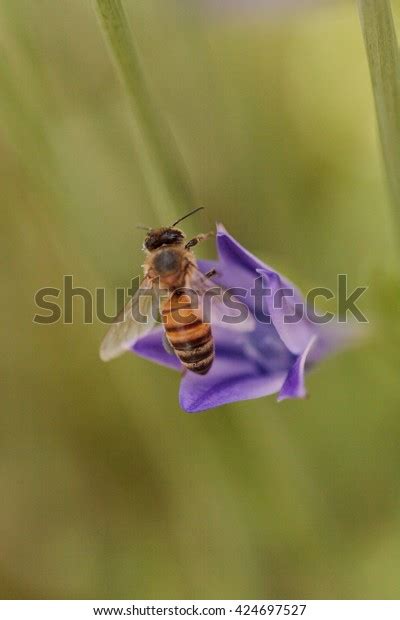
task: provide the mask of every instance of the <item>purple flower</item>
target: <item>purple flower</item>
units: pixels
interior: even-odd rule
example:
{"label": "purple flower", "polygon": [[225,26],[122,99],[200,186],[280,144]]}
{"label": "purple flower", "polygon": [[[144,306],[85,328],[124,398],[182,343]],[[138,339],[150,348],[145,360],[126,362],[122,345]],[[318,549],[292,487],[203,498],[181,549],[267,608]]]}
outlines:
{"label": "purple flower", "polygon": [[[189,371],[183,374],[180,387],[180,406],[187,412],[198,412],[232,402],[251,399],[278,393],[278,401],[290,398],[303,398],[306,394],[304,379],[305,371],[338,346],[340,340],[332,335],[332,330],[324,326],[311,323],[305,315],[296,322],[288,323],[283,318],[294,314],[294,304],[304,304],[304,300],[294,285],[243,248],[220,224],[217,235],[219,261],[199,261],[199,267],[204,273],[214,267],[218,272],[213,281],[225,289],[241,287],[249,294],[243,300],[255,320],[250,331],[217,323],[212,325],[216,351],[215,360],[207,375],[198,375]],[[162,343],[163,327],[158,327],[134,343],[133,351],[143,357],[176,370],[182,369],[178,359],[166,351]],[[257,279],[271,292],[264,299],[264,309],[251,292]],[[285,289],[285,295],[279,297],[279,292]]]}

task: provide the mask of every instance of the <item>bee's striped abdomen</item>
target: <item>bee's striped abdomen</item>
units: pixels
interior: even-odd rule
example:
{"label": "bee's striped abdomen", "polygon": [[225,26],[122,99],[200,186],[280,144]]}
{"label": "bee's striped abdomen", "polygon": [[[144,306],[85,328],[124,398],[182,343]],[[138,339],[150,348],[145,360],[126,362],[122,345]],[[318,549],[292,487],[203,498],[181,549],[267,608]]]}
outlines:
{"label": "bee's striped abdomen", "polygon": [[210,325],[202,321],[199,310],[192,307],[192,302],[189,295],[175,292],[165,304],[162,310],[162,317],[167,338],[181,362],[187,369],[198,374],[206,374],[209,370],[213,362],[214,356],[214,344]]}

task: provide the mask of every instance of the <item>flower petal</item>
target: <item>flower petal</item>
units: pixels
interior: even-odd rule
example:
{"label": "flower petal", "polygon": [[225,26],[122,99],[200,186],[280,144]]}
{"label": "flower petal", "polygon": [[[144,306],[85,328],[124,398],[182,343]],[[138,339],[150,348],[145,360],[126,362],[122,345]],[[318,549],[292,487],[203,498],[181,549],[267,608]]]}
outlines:
{"label": "flower petal", "polygon": [[217,269],[218,267],[218,261],[214,260],[210,260],[198,259],[197,262],[199,268],[202,273],[205,274],[213,269]]}
{"label": "flower petal", "polygon": [[[267,296],[268,303],[268,307],[272,322],[282,340],[291,352],[297,355],[303,351],[312,337],[317,331],[315,326],[305,317],[306,309],[305,301],[294,285],[280,276],[276,271],[270,269],[268,270],[258,270],[264,281],[265,287],[271,289],[271,294]],[[292,316],[295,322],[288,322]],[[297,310],[296,306],[300,311],[300,315]]]}
{"label": "flower petal", "polygon": [[309,353],[315,342],[317,337],[313,336],[304,350],[296,359],[288,373],[284,383],[281,389],[277,400],[280,401],[291,398],[304,398],[306,395],[306,391],[304,379],[305,364]]}
{"label": "flower petal", "polygon": [[218,326],[213,326],[213,331],[216,349],[215,359],[209,372],[203,376],[187,371],[182,378],[180,390],[180,405],[186,412],[198,412],[232,402],[257,398],[278,392],[282,385],[294,358],[285,347],[272,326],[259,326],[251,336],[240,330],[222,328]]}
{"label": "flower petal", "polygon": [[[248,332],[254,331],[256,324],[255,319],[248,306],[247,299],[242,297],[236,298],[233,294],[230,298],[230,302],[235,302],[234,306],[225,304],[223,293],[227,287],[219,282],[217,282],[217,274],[210,281],[216,287],[220,286],[222,290],[222,294],[212,298],[211,305],[211,320],[212,324],[217,324],[221,327],[229,329],[236,329]],[[204,274],[213,269],[220,275],[220,279],[224,278],[218,270],[219,263],[215,261],[198,260],[198,269]],[[240,308],[235,304],[240,304]]]}
{"label": "flower petal", "polygon": [[216,266],[217,274],[214,279],[217,283],[229,288],[238,287],[243,288],[249,291],[254,287],[254,283],[257,276],[257,269],[263,269],[268,270],[272,269],[257,258],[237,242],[226,230],[222,224],[217,224],[217,244],[219,260]]}
{"label": "flower petal", "polygon": [[233,365],[231,359],[217,356],[211,369],[207,375],[200,376],[190,372],[186,372],[182,379],[180,389],[180,404],[183,410],[190,413],[199,412],[233,402],[257,398],[275,393],[280,389],[285,379],[285,372],[268,375],[259,374],[255,373],[253,364],[243,357],[241,361],[236,361]]}
{"label": "flower petal", "polygon": [[[256,279],[261,275],[264,281],[264,286],[271,289],[271,293],[268,297],[268,308],[272,322],[280,337],[291,352],[297,355],[303,351],[310,339],[317,331],[304,315],[299,321],[294,323],[287,323],[283,318],[294,314],[296,304],[300,305],[305,311],[305,301],[301,294],[292,282],[264,263],[240,245],[226,230],[222,225],[218,223],[217,230],[217,242],[220,261],[216,267],[218,274],[215,279],[218,283],[227,287],[241,287],[249,291],[254,288]],[[254,309],[255,299],[249,294],[245,300],[251,309]],[[286,295],[281,296],[281,303],[271,303],[274,299],[279,301],[279,290],[286,290]],[[290,290],[291,296],[287,296]]]}
{"label": "flower petal", "polygon": [[140,356],[162,365],[178,370],[182,368],[181,364],[175,355],[167,352],[164,347],[163,340],[164,329],[161,327],[157,327],[141,338],[133,345],[132,350]]}

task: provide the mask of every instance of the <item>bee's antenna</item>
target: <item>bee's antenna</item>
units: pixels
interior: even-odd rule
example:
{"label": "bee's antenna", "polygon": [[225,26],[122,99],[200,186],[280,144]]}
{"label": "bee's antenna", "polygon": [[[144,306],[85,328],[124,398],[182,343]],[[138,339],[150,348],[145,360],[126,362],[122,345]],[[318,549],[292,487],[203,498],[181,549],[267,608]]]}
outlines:
{"label": "bee's antenna", "polygon": [[143,230],[150,231],[151,229],[151,228],[146,226],[140,225],[136,225],[136,228]]}
{"label": "bee's antenna", "polygon": [[182,217],[180,218],[171,225],[172,228],[182,221],[192,215],[198,212],[199,211],[204,209],[204,207],[199,207],[191,211]]}

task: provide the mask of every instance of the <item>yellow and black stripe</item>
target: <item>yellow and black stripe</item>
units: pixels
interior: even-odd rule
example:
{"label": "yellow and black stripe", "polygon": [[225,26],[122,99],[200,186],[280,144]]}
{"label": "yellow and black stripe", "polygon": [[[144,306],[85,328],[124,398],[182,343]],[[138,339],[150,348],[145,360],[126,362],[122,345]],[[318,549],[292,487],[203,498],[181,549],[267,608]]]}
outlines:
{"label": "yellow and black stripe", "polygon": [[201,318],[199,309],[192,307],[193,305],[189,295],[175,292],[165,304],[162,310],[162,318],[167,338],[181,362],[187,369],[198,374],[204,375],[209,371],[214,359],[214,345],[211,327],[208,323],[204,323]]}

